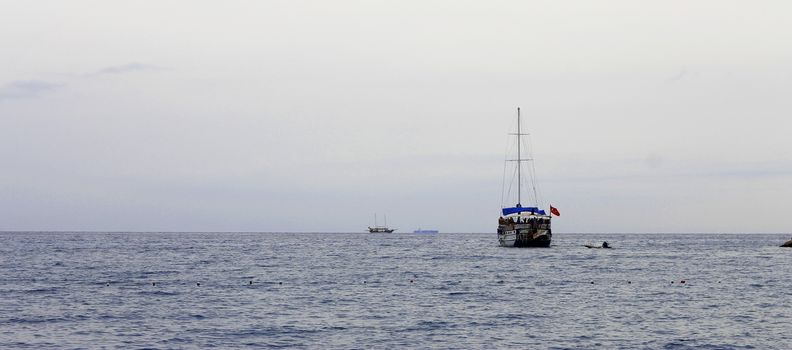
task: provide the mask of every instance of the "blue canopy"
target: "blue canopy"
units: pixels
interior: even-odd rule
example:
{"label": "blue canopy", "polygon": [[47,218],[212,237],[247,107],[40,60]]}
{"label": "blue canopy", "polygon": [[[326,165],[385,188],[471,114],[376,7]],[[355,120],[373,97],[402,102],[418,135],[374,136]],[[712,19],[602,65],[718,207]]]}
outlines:
{"label": "blue canopy", "polygon": [[541,210],[536,207],[512,207],[510,208],[504,208],[503,207],[502,212],[504,216],[511,214],[523,212],[529,212],[535,214],[542,215],[546,215],[544,210]]}

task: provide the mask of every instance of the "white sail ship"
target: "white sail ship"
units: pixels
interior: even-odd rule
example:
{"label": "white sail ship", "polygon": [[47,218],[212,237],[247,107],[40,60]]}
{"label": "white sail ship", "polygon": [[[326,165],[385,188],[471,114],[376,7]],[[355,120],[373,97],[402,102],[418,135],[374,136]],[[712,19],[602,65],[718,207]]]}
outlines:
{"label": "white sail ship", "polygon": [[[504,200],[517,200],[513,206],[502,206],[497,233],[499,244],[505,247],[549,247],[552,239],[551,222],[551,216],[539,207],[538,196],[536,189],[533,159],[530,155],[530,150],[522,139],[526,135],[521,131],[520,109],[517,108],[517,132],[511,135],[516,136],[516,159],[506,159],[507,164],[515,164],[512,174],[512,180],[516,180],[516,198],[511,197],[510,190],[514,190],[514,181],[506,181],[506,170],[510,168],[505,165],[504,174]],[[524,187],[530,187],[532,205],[523,206],[523,193]],[[554,214],[558,212],[551,207]],[[525,154],[528,158],[522,158]]]}
{"label": "white sail ship", "polygon": [[387,216],[385,216],[385,223],[382,227],[377,224],[377,215],[375,212],[374,218],[375,222],[374,227],[368,227],[369,232],[372,233],[391,233],[395,231],[395,229],[391,229],[387,227]]}

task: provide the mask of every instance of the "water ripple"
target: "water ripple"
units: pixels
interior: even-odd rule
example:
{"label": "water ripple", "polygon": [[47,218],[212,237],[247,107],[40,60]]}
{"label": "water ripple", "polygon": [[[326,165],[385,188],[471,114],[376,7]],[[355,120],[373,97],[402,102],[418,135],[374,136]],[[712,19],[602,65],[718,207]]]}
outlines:
{"label": "water ripple", "polygon": [[[551,249],[506,249],[498,247],[493,234],[378,235],[358,234],[152,233],[0,233],[0,347],[29,349],[92,348],[311,348],[334,349],[438,348],[659,349],[786,349],[792,342],[792,314],[785,302],[792,294],[792,251],[776,247],[788,237],[779,235],[579,235],[558,233]],[[617,248],[610,250],[594,250],[581,247],[585,242],[607,240]]]}

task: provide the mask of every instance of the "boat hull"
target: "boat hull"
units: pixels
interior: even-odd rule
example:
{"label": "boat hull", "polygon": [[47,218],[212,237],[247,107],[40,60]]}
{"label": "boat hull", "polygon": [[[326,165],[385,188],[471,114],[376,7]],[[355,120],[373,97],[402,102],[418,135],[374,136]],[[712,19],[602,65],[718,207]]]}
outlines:
{"label": "boat hull", "polygon": [[552,238],[551,230],[532,227],[529,225],[499,225],[498,230],[498,239],[500,246],[507,247],[528,247],[545,248],[550,246]]}
{"label": "boat hull", "polygon": [[391,229],[379,227],[375,228],[369,228],[369,232],[372,233],[392,233],[396,230],[395,229]]}

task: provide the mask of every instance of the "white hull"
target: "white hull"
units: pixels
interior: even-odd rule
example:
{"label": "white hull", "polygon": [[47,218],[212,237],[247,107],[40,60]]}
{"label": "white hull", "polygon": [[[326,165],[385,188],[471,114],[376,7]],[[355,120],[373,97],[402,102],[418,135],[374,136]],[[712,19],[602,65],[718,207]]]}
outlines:
{"label": "white hull", "polygon": [[516,241],[517,235],[515,230],[510,230],[512,231],[506,231],[501,234],[498,235],[499,242],[500,246],[507,247],[514,247]]}

